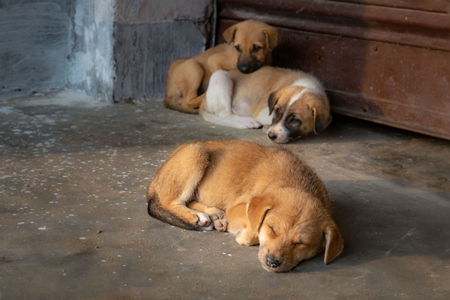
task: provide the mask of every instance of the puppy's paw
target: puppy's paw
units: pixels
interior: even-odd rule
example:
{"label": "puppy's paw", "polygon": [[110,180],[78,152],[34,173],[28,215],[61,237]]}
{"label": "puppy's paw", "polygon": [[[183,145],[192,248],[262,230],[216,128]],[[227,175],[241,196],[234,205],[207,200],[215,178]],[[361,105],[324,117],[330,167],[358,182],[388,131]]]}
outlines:
{"label": "puppy's paw", "polygon": [[209,216],[207,214],[203,213],[198,213],[197,216],[198,218],[196,223],[195,226],[200,227],[209,227],[211,224],[211,220]]}
{"label": "puppy's paw", "polygon": [[239,116],[233,114],[226,117],[230,123],[233,123],[232,127],[243,129],[253,129],[260,128],[262,125],[252,117]]}
{"label": "puppy's paw", "polygon": [[228,224],[225,216],[225,212],[223,210],[213,207],[214,208],[209,208],[207,212],[208,213],[210,218],[213,222],[214,227],[217,231],[221,231],[223,232],[227,230],[227,226]]}
{"label": "puppy's paw", "polygon": [[256,129],[261,128],[262,125],[257,121],[253,118],[251,117],[247,117],[245,121],[244,119],[244,124],[247,128],[252,129]]}
{"label": "puppy's paw", "polygon": [[255,118],[249,117],[240,117],[239,122],[244,126],[247,128],[252,129],[256,129],[261,127],[261,124],[254,119]]}
{"label": "puppy's paw", "polygon": [[255,245],[259,243],[259,240],[256,234],[253,233],[246,229],[242,229],[236,233],[236,241],[239,245],[244,246],[250,246]]}
{"label": "puppy's paw", "polygon": [[213,218],[214,226],[214,228],[218,231],[225,232],[227,229],[228,223],[224,214],[222,217],[218,217],[216,214],[216,218]]}
{"label": "puppy's paw", "polygon": [[227,222],[225,216],[225,212],[222,210],[218,208],[214,207],[210,207],[203,211],[208,214],[213,223],[215,229],[219,231],[226,231],[227,227]]}

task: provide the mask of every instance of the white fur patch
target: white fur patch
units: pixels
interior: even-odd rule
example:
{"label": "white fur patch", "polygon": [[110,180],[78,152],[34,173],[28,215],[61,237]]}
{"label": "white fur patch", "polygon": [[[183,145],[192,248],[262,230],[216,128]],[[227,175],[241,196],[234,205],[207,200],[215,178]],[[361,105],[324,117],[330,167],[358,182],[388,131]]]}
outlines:
{"label": "white fur patch", "polygon": [[260,123],[263,125],[271,125],[272,121],[272,117],[269,114],[269,107],[265,107],[265,108],[261,110],[259,114],[257,115],[255,119]]}
{"label": "white fur patch", "polygon": [[[207,214],[199,212],[197,215],[199,219],[198,225],[204,230],[207,231],[213,230],[213,223]],[[207,227],[206,224],[209,224]]]}
{"label": "white fur patch", "polygon": [[291,96],[291,97],[288,103],[286,111],[288,111],[289,107],[294,103],[302,98],[303,94],[310,91],[309,89],[305,87],[302,91],[298,92]]}
{"label": "white fur patch", "polygon": [[303,90],[293,95],[288,103],[286,111],[287,112],[292,104],[301,99],[304,93],[310,92],[310,93],[318,95],[322,95],[326,97],[325,92],[321,84],[315,77],[309,75],[307,76],[297,80],[293,83],[292,82],[291,86],[296,86],[303,87]]}
{"label": "white fur patch", "polygon": [[293,86],[298,86],[303,87],[313,93],[317,94],[324,95],[325,93],[321,84],[318,79],[312,76],[309,75],[307,76],[299,79],[290,85]]}
{"label": "white fur patch", "polygon": [[204,213],[198,213],[197,215],[199,219],[199,224],[203,224],[211,221],[210,220],[210,219],[208,215]]}
{"label": "white fur patch", "polygon": [[289,133],[286,127],[283,125],[285,116],[282,117],[284,118],[277,123],[269,128],[268,133],[270,132],[271,133],[276,134],[277,138],[273,140],[272,141],[276,143],[285,143],[288,141],[288,137]]}
{"label": "white fur patch", "polygon": [[220,125],[242,129],[251,128],[258,128],[262,125],[250,116],[242,116],[233,114],[232,108],[233,82],[228,72],[222,70],[218,70],[212,74],[206,94],[206,99],[208,111],[203,111],[202,116],[204,120],[213,123]]}
{"label": "white fur patch", "polygon": [[253,129],[260,128],[261,124],[252,117],[244,117],[232,114],[227,116],[218,116],[214,114],[211,114],[207,112],[202,112],[202,116],[205,121],[213,123],[220,125],[240,129]]}
{"label": "white fur patch", "polygon": [[208,108],[208,112],[217,116],[218,117],[226,117],[232,115],[231,107],[233,88],[233,83],[228,72],[222,70],[218,70],[212,74],[210,79],[209,86],[206,92],[206,100]]}

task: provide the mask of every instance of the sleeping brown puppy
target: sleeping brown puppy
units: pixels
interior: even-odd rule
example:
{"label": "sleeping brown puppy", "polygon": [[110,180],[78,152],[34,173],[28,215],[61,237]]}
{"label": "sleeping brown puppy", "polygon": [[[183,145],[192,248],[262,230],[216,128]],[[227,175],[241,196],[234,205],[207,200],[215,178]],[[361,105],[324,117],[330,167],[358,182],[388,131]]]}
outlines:
{"label": "sleeping brown puppy", "polygon": [[297,70],[265,66],[250,74],[244,75],[239,72],[218,70],[212,74],[206,96],[201,105],[199,113],[205,120],[220,125],[238,128],[259,128],[264,125],[268,136],[274,143],[287,143],[313,133],[318,134],[328,126],[332,120],[329,102],[323,86],[313,75]]}
{"label": "sleeping brown puppy", "polygon": [[234,234],[238,243],[247,246],[259,244],[259,259],[265,269],[274,272],[284,272],[292,270],[300,261],[311,258],[325,248],[324,263],[328,264],[341,253],[345,244],[329,210],[330,204],[326,189],[315,173],[297,157],[287,150],[273,147],[266,147],[253,143],[241,141],[211,141],[180,145],[158,171],[147,192],[148,212],[151,216],[172,225],[191,230],[210,230],[214,228],[221,231],[228,231]]}
{"label": "sleeping brown puppy", "polygon": [[253,20],[248,20],[236,24],[225,30],[223,34],[226,43],[217,46],[209,49],[193,57],[178,59],[171,63],[166,80],[166,94],[164,100],[164,105],[169,108],[188,113],[197,113],[208,85],[211,74],[217,70],[238,70],[243,73],[250,73],[258,69],[262,66],[270,64],[272,59],[272,50],[278,43],[278,33],[276,29],[270,26],[265,23]]}

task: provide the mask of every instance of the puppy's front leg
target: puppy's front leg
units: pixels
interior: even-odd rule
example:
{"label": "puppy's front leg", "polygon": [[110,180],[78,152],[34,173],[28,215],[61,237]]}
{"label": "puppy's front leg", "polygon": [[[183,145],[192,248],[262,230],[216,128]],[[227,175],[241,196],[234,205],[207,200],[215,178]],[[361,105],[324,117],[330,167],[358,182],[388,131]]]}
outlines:
{"label": "puppy's front leg", "polygon": [[258,235],[256,231],[251,228],[247,215],[246,211],[247,203],[242,203],[230,208],[226,212],[228,224],[228,231],[236,236],[236,242],[243,246],[250,246],[255,245],[259,243]]}
{"label": "puppy's front leg", "polygon": [[262,125],[256,121],[253,117],[234,115],[232,110],[233,92],[233,81],[227,71],[219,70],[212,74],[206,94],[206,101],[205,110],[201,111],[201,115],[205,120],[219,125],[243,129],[248,128],[258,128]]}

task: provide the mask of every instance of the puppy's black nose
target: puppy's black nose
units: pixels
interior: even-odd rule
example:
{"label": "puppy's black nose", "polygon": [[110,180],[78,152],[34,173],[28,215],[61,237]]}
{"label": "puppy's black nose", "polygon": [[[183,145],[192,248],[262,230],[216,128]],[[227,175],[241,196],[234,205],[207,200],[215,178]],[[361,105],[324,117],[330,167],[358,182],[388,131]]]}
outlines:
{"label": "puppy's black nose", "polygon": [[277,138],[277,134],[272,132],[268,132],[268,137],[272,140],[273,140]]}
{"label": "puppy's black nose", "polygon": [[239,65],[238,67],[239,71],[245,74],[251,73],[252,70],[251,69],[248,65]]}
{"label": "puppy's black nose", "polygon": [[242,73],[247,74],[251,73],[255,71],[261,67],[259,63],[251,62],[238,62],[238,66],[237,64],[238,70]]}
{"label": "puppy's black nose", "polygon": [[281,262],[274,257],[270,255],[266,257],[266,265],[270,268],[275,268],[281,265]]}

